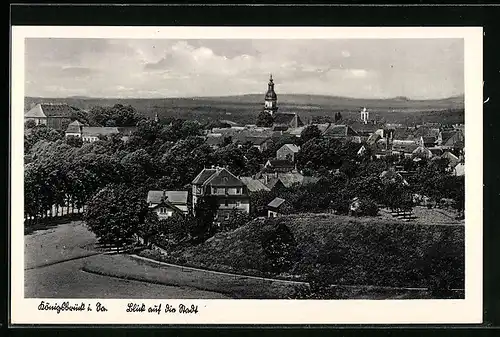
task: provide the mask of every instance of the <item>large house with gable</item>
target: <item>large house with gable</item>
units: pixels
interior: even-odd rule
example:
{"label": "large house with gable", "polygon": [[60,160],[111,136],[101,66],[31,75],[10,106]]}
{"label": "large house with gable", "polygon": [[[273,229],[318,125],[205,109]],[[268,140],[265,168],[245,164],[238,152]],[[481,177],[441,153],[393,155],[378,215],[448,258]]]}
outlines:
{"label": "large house with gable", "polygon": [[247,213],[250,213],[250,200],[247,186],[237,177],[225,168],[220,167],[204,168],[195,178],[192,182],[192,196],[193,209],[200,198],[204,196],[212,196],[216,198],[218,206],[217,217],[216,222],[220,222],[224,220],[228,220],[231,214],[234,210]]}
{"label": "large house with gable", "polygon": [[24,121],[32,120],[38,125],[45,125],[50,128],[58,130],[65,130],[71,121],[79,110],[67,104],[59,103],[40,103],[33,106],[30,110],[25,113],[24,117]]}

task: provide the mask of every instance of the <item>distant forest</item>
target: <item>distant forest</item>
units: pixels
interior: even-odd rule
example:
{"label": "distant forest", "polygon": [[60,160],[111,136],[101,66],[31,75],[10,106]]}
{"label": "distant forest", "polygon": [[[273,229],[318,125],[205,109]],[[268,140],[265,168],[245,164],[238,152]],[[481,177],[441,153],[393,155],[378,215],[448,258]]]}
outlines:
{"label": "distant forest", "polygon": [[[389,123],[400,123],[408,125],[426,123],[436,123],[451,124],[464,123],[464,95],[436,100],[412,100],[402,97],[387,99],[362,99],[330,96],[296,95],[285,94],[278,97],[279,112],[297,113],[305,123],[319,119],[326,120],[341,111],[343,118],[358,119],[360,108],[365,107],[370,111],[370,118]],[[152,118],[156,113],[161,119],[170,117],[196,120],[203,122],[222,120],[230,120],[240,124],[250,124],[255,123],[256,117],[263,107],[263,95],[252,94],[250,95],[218,97],[171,98],[137,99],[103,98],[74,97],[64,98],[47,98],[25,97],[25,109],[29,110],[32,105],[43,102],[64,103],[82,109],[89,109],[94,106],[111,106],[115,104],[131,105],[141,114]]]}

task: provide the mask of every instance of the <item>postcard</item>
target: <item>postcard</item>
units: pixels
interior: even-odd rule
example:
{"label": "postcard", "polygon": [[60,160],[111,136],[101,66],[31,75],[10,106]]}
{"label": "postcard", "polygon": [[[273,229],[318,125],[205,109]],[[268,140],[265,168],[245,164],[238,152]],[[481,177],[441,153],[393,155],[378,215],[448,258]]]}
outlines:
{"label": "postcard", "polygon": [[13,26],[12,30],[11,69],[11,152],[10,254],[11,324],[164,324],[168,325],[283,324],[453,324],[482,322],[482,33],[479,27],[140,27]]}

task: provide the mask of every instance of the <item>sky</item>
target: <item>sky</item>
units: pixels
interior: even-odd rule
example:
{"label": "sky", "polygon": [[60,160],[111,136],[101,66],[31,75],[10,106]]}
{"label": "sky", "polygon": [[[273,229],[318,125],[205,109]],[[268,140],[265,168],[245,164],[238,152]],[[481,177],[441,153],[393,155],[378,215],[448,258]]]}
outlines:
{"label": "sky", "polygon": [[311,94],[365,98],[388,98],[402,96],[412,99],[430,99],[450,97],[464,93],[464,39],[360,39],[298,40],[242,39],[238,40],[110,39],[69,38],[63,39],[39,38],[27,38],[25,46],[25,95],[37,97],[63,97],[78,96],[120,98],[149,98],[238,95],[247,94],[265,94],[270,73],[272,73],[278,98],[280,94]]}

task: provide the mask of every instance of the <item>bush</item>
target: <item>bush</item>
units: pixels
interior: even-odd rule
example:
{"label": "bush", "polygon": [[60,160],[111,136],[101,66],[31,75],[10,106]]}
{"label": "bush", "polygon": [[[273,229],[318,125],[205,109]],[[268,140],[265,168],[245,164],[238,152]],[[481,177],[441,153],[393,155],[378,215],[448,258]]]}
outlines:
{"label": "bush", "polygon": [[347,215],[349,213],[350,199],[345,193],[337,193],[332,199],[331,203],[330,204],[331,209],[337,214],[343,215]]}
{"label": "bush", "polygon": [[222,222],[219,228],[220,231],[231,231],[236,229],[245,225],[252,219],[250,215],[246,213],[240,211],[234,210],[230,215],[229,220]]}
{"label": "bush", "polygon": [[379,209],[377,203],[370,199],[362,199],[360,205],[359,213],[360,215],[369,216],[376,216],[378,213]]}
{"label": "bush", "polygon": [[264,232],[261,238],[261,243],[267,262],[266,271],[277,273],[288,271],[297,259],[297,246],[293,234],[285,224],[281,222],[276,223],[274,220],[267,220],[274,228],[270,231]]}
{"label": "bush", "polygon": [[29,129],[34,128],[36,126],[36,122],[33,120],[27,120],[25,123],[25,127]]}

